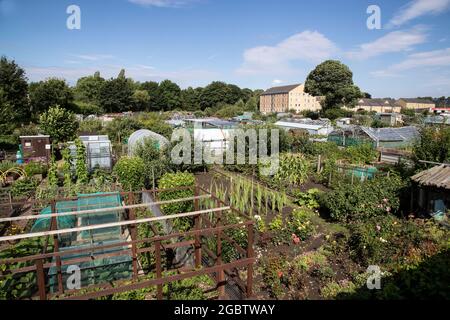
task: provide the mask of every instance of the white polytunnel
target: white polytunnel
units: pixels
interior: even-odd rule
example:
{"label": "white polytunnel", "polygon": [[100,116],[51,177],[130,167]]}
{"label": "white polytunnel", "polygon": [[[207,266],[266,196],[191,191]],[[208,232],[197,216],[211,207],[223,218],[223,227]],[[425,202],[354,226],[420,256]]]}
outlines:
{"label": "white polytunnel", "polygon": [[128,153],[129,157],[134,155],[134,151],[137,145],[144,142],[146,138],[149,138],[153,140],[157,143],[157,147],[160,149],[168,145],[169,145],[169,140],[163,136],[159,134],[146,129],[142,129],[135,132],[129,137],[128,142]]}

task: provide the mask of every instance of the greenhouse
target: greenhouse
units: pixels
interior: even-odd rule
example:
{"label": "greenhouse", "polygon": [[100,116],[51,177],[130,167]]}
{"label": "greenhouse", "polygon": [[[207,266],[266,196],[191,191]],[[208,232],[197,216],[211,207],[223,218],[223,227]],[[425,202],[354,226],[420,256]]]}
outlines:
{"label": "greenhouse", "polygon": [[155,141],[155,146],[159,149],[160,149],[169,144],[169,140],[165,138],[165,137],[161,135],[146,129],[142,129],[137,131],[132,134],[131,135],[128,140],[128,154],[129,156],[133,156],[137,145],[144,142],[146,138],[147,139],[151,139]]}
{"label": "greenhouse", "polygon": [[417,128],[412,126],[395,128],[387,127],[389,128],[372,128],[360,126],[353,126],[348,128],[335,130],[329,135],[328,140],[334,142],[340,146],[349,146],[365,144],[369,143],[373,145],[374,148],[384,147],[385,148],[402,149],[411,146],[420,133]]}
{"label": "greenhouse", "polygon": [[[80,136],[79,138],[83,143],[86,149],[86,154],[88,170],[92,171],[96,168],[104,169],[108,171],[112,169],[112,146],[108,136],[104,135],[100,136]],[[75,159],[77,153],[75,144],[72,143],[69,147],[70,148],[72,157]]]}

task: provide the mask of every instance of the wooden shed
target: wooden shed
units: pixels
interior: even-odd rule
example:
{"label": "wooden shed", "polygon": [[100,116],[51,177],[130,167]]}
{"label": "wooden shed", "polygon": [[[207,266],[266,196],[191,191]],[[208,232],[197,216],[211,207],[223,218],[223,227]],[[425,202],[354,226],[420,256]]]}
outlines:
{"label": "wooden shed", "polygon": [[26,162],[29,161],[36,161],[49,162],[51,155],[51,147],[50,136],[46,135],[38,135],[34,136],[20,136],[20,140],[22,147],[23,154],[23,158]]}
{"label": "wooden shed", "polygon": [[450,164],[442,164],[421,172],[415,175],[410,179],[417,185],[413,192],[412,203],[411,202],[413,208],[415,203],[422,210],[433,215],[437,214],[441,215],[445,215],[448,210],[450,210]]}

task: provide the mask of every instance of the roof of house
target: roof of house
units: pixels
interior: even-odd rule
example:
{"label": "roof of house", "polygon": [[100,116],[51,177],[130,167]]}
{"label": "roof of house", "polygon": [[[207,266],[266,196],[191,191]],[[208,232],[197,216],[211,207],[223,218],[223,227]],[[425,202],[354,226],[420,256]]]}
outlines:
{"label": "roof of house", "polygon": [[294,89],[301,85],[302,84],[293,84],[295,85],[290,85],[274,87],[270,88],[263,93],[261,94],[264,95],[281,94],[288,93]]}
{"label": "roof of house", "polygon": [[409,98],[401,98],[398,100],[406,101],[404,102],[411,103],[428,104],[436,104],[432,101],[427,99]]}
{"label": "roof of house", "polygon": [[450,164],[441,164],[443,165],[436,166],[428,170],[423,171],[411,177],[412,180],[422,185],[443,188],[450,190]]}
{"label": "roof of house", "polygon": [[395,100],[390,98],[382,99],[379,98],[369,99],[364,98],[359,100],[358,99],[357,106],[390,106],[392,107],[397,105]]}
{"label": "roof of house", "polygon": [[406,126],[408,127],[390,128],[392,127],[384,128],[380,128],[360,127],[369,137],[376,141],[409,141],[414,139],[420,134],[417,128],[413,126]]}

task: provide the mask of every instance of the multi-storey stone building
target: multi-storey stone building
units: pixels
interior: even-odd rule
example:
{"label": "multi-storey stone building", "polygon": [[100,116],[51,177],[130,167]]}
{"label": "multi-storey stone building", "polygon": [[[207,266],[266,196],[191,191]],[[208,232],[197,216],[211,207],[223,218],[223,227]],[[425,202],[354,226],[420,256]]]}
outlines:
{"label": "multi-storey stone building", "polygon": [[322,97],[316,97],[304,92],[304,84],[295,84],[286,86],[274,87],[267,90],[260,96],[260,111],[263,113],[269,113],[286,112],[290,110],[294,110],[297,112],[308,110],[313,111],[317,111],[321,110],[321,103]]}

